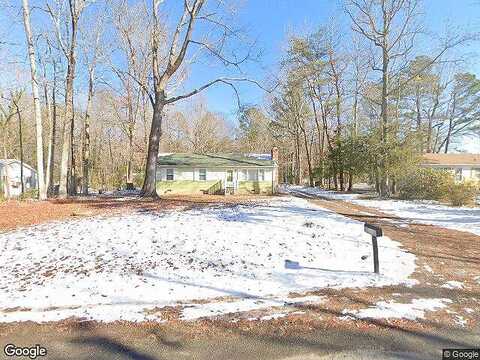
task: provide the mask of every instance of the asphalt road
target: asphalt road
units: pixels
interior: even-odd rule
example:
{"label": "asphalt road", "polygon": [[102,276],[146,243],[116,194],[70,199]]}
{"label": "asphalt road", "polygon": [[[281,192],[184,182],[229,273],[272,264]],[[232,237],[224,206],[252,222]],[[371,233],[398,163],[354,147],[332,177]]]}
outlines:
{"label": "asphalt road", "polygon": [[441,349],[446,348],[471,348],[480,346],[480,330],[440,329],[433,333],[428,333],[398,329],[385,329],[373,328],[366,331],[361,331],[355,327],[345,330],[316,330],[310,333],[285,336],[271,334],[261,335],[244,331],[236,333],[231,329],[217,330],[214,336],[186,336],[185,328],[181,331],[168,325],[130,326],[126,324],[95,324],[71,326],[41,325],[30,323],[24,323],[16,325],[0,325],[0,343],[2,350],[2,358],[8,359],[3,353],[3,347],[10,342],[18,346],[29,346],[40,344],[48,350],[46,359],[61,360],[71,359],[80,360],[167,360],[183,359],[216,360],[236,359],[255,360],[265,359],[306,360],[328,359],[333,360],[345,359],[360,360],[401,359],[418,360],[441,359]]}

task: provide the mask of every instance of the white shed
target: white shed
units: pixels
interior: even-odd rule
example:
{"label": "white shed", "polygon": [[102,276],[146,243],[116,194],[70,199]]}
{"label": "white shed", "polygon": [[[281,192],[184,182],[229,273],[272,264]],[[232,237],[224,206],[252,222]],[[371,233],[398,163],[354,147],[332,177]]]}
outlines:
{"label": "white shed", "polygon": [[[6,197],[17,197],[21,195],[21,161],[14,159],[0,159],[0,193]],[[23,163],[23,175],[24,191],[36,188],[37,186],[37,173],[35,169],[26,163]]]}

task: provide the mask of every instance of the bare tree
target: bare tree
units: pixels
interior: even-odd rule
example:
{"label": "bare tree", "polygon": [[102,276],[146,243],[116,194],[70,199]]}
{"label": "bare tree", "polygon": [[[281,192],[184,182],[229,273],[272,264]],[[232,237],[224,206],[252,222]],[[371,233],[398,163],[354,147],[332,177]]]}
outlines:
{"label": "bare tree", "polygon": [[[3,141],[3,156],[5,160],[9,158],[8,146],[7,148],[8,127],[11,120],[16,113],[11,105],[7,108],[0,104],[0,124],[2,129]],[[10,183],[9,168],[8,163],[5,167],[5,171],[4,178],[2,180],[4,187],[4,192],[7,199],[10,198]]]}
{"label": "bare tree", "polygon": [[[250,51],[246,56],[239,58],[235,56],[230,60],[224,53],[228,47],[224,44],[228,38],[238,37],[238,31],[234,30],[217,15],[223,5],[220,1],[214,12],[203,11],[206,7],[207,0],[198,0],[184,1],[182,14],[172,35],[168,50],[164,60],[162,52],[162,46],[164,41],[164,35],[161,30],[159,8],[163,0],[152,0],[152,27],[151,50],[152,62],[153,94],[148,94],[153,108],[152,124],[151,124],[144,181],[142,193],[146,197],[157,197],[156,188],[156,167],[159,148],[159,143],[162,132],[162,117],[165,106],[195,95],[216,84],[225,84],[231,86],[239,96],[233,83],[240,81],[246,81],[255,82],[244,77],[238,78],[221,77],[214,79],[191,91],[177,96],[169,96],[167,91],[173,80],[179,73],[181,66],[185,64],[187,52],[192,46],[196,46],[201,52],[209,54],[226,66],[231,66],[237,68],[250,57]],[[208,32],[220,34],[216,40],[208,39],[194,39],[194,29],[200,20],[213,28]]]}
{"label": "bare tree", "polygon": [[[50,194],[54,194],[54,169],[56,146],[57,120],[57,103],[56,99],[57,93],[57,63],[55,59],[52,60],[53,74],[53,82],[51,92],[51,115],[48,150],[47,175],[48,190]],[[45,86],[45,97],[48,98],[48,88],[49,87]]]}
{"label": "bare tree", "polygon": [[32,91],[34,107],[34,112],[36,128],[36,147],[37,167],[39,194],[39,198],[44,201],[47,197],[47,189],[45,185],[45,175],[44,168],[43,147],[42,120],[40,99],[39,97],[38,82],[36,70],[36,63],[34,43],[30,20],[30,9],[28,0],[22,0],[23,10],[23,18],[30,63]]}
{"label": "bare tree", "polygon": [[352,23],[352,29],[359,34],[378,51],[373,53],[370,66],[381,74],[380,86],[381,92],[379,104],[380,108],[382,152],[379,156],[380,196],[389,196],[389,176],[387,166],[387,154],[390,119],[389,108],[391,96],[399,91],[427,68],[438,61],[447,51],[471,38],[467,36],[451,37],[445,40],[438,52],[431,57],[431,61],[426,64],[408,77],[392,83],[391,79],[400,73],[408,64],[408,58],[415,46],[417,37],[422,31],[417,21],[420,12],[419,5],[421,0],[345,0],[345,11],[349,16]]}
{"label": "bare tree", "polygon": [[[60,196],[66,196],[69,194],[74,194],[76,190],[76,182],[75,163],[73,147],[74,121],[74,98],[73,89],[75,76],[76,62],[76,51],[79,20],[82,13],[90,1],[84,0],[67,0],[68,10],[64,10],[65,0],[60,0],[54,7],[47,3],[47,10],[52,20],[54,27],[58,45],[67,62],[67,68],[65,84],[65,111],[63,129],[63,138],[60,177],[60,185],[59,192]],[[68,24],[67,30],[68,43],[65,43],[64,34],[61,27],[66,17],[68,17]]]}
{"label": "bare tree", "polygon": [[[117,92],[122,93],[122,97],[124,101],[125,115],[116,108],[116,113],[128,140],[128,157],[126,169],[126,178],[127,188],[133,188],[134,152],[134,136],[140,111],[145,115],[145,100],[146,94],[144,89],[140,84],[146,84],[151,59],[149,49],[150,42],[149,25],[148,23],[138,21],[139,16],[146,19],[149,13],[143,4],[129,6],[127,1],[122,0],[115,7],[113,11],[115,15],[113,21],[118,35],[117,46],[121,65],[112,64],[112,69],[120,81],[122,89]],[[126,71],[122,71],[122,67],[126,67]],[[139,79],[138,83],[135,79]]]}
{"label": "bare tree", "polygon": [[89,192],[91,159],[90,158],[90,140],[90,133],[92,104],[94,95],[96,78],[96,70],[99,60],[102,60],[104,53],[104,44],[101,42],[104,29],[104,12],[99,16],[94,18],[95,26],[95,31],[84,34],[84,42],[83,46],[88,77],[88,84],[87,101],[84,118],[82,140],[82,150],[81,154],[82,160],[82,193],[87,196]]}
{"label": "bare tree", "polygon": [[23,94],[22,90],[14,93],[12,91],[11,96],[12,103],[15,108],[18,121],[18,140],[19,144],[20,162],[20,172],[21,194],[23,195],[25,190],[24,181],[24,158],[23,137],[22,114],[19,106],[19,102]]}

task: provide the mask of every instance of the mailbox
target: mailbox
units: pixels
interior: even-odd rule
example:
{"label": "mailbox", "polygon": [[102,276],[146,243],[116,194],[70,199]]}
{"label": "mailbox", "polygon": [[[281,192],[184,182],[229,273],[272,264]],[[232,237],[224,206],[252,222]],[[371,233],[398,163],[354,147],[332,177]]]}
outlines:
{"label": "mailbox", "polygon": [[380,273],[379,266],[378,246],[377,237],[381,237],[383,236],[383,232],[381,228],[377,226],[371,224],[365,223],[364,226],[364,231],[368,234],[372,236],[373,259],[374,261],[374,272],[378,274]]}
{"label": "mailbox", "polygon": [[383,232],[381,228],[377,226],[371,224],[365,223],[364,226],[364,231],[370,235],[373,236],[377,237],[381,237],[383,236]]}

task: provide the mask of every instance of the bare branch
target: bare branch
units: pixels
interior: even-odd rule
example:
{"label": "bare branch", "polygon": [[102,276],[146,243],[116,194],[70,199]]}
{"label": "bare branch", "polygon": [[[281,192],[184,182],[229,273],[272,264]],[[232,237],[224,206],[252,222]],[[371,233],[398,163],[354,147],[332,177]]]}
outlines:
{"label": "bare branch", "polygon": [[246,78],[230,78],[226,77],[224,78],[218,78],[203,85],[199,87],[188,93],[170,98],[165,99],[165,103],[168,104],[173,103],[179,100],[187,98],[197,94],[201,92],[215,84],[222,83],[226,84],[233,87],[232,83],[237,82],[248,82],[254,84],[263,90],[267,92],[271,92],[274,90],[264,88],[258,81]]}

